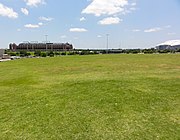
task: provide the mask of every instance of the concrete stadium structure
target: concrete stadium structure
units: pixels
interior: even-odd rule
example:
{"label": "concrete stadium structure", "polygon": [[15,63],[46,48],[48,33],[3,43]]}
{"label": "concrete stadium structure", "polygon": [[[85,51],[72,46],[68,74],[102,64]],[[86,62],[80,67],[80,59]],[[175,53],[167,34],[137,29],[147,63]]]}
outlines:
{"label": "concrete stadium structure", "polygon": [[179,50],[180,48],[180,40],[169,40],[171,41],[167,41],[156,46],[156,49],[161,50]]}
{"label": "concrete stadium structure", "polygon": [[29,51],[34,51],[38,50],[43,51],[68,51],[73,49],[73,45],[68,43],[21,43],[18,45],[17,46],[14,42],[13,44],[9,44],[9,49],[13,51],[20,51],[24,50]]}
{"label": "concrete stadium structure", "polygon": [[5,49],[0,49],[0,60],[2,58],[5,51]]}

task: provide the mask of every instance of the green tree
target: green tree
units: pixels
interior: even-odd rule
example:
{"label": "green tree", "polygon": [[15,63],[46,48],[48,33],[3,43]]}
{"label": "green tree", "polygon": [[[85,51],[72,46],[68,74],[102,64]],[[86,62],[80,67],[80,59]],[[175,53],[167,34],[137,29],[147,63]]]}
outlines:
{"label": "green tree", "polygon": [[54,57],[54,53],[55,52],[51,51],[50,52],[49,51],[47,55],[51,57]]}
{"label": "green tree", "polygon": [[37,56],[41,56],[41,52],[42,51],[38,50],[34,52],[34,55]]}
{"label": "green tree", "polygon": [[42,52],[41,55],[42,57],[46,57],[48,55],[44,52]]}

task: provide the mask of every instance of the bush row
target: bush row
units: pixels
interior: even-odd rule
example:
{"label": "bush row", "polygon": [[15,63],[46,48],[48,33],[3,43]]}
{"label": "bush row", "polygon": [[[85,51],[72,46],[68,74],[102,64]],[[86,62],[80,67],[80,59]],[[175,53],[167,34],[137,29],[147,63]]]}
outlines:
{"label": "bush row", "polygon": [[118,54],[122,53],[127,54],[135,54],[142,53],[146,54],[159,53],[173,53],[180,52],[180,48],[179,50],[157,50],[153,48],[151,49],[119,49],[103,50],[92,50],[94,51],[88,50],[77,50],[66,52],[55,52],[51,51],[47,52],[39,51],[40,50],[33,52],[22,51],[18,52],[13,52],[9,50],[5,50],[7,51],[5,53],[10,55],[11,56],[15,56],[26,57],[30,56],[41,57],[47,57],[47,56],[51,57],[63,55],[85,55],[102,54]]}

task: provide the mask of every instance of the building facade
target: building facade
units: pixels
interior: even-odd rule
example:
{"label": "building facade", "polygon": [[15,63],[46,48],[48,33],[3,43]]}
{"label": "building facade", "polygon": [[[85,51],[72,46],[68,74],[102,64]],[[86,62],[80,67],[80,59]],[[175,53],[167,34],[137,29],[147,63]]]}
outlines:
{"label": "building facade", "polygon": [[167,45],[160,45],[155,48],[158,50],[175,50],[173,51],[178,50],[180,49],[180,45],[173,45],[175,46]]}
{"label": "building facade", "polygon": [[66,51],[73,50],[73,45],[68,43],[21,43],[18,45],[17,46],[14,42],[13,44],[9,44],[9,49],[13,51],[23,51],[21,50],[30,51],[38,51],[36,50],[45,51]]}
{"label": "building facade", "polygon": [[0,58],[2,58],[4,53],[5,53],[5,49],[0,49]]}

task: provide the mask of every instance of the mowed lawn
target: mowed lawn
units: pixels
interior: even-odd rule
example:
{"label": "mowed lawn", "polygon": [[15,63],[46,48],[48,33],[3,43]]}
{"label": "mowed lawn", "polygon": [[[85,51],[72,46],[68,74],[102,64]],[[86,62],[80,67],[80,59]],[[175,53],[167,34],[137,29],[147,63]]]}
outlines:
{"label": "mowed lawn", "polygon": [[36,139],[89,140],[116,140],[120,139],[129,140],[146,140],[180,140],[180,54],[176,54],[128,55],[122,54],[120,55],[68,56],[49,58],[43,58],[23,59],[0,63],[0,140],[27,139],[31,140]]}

